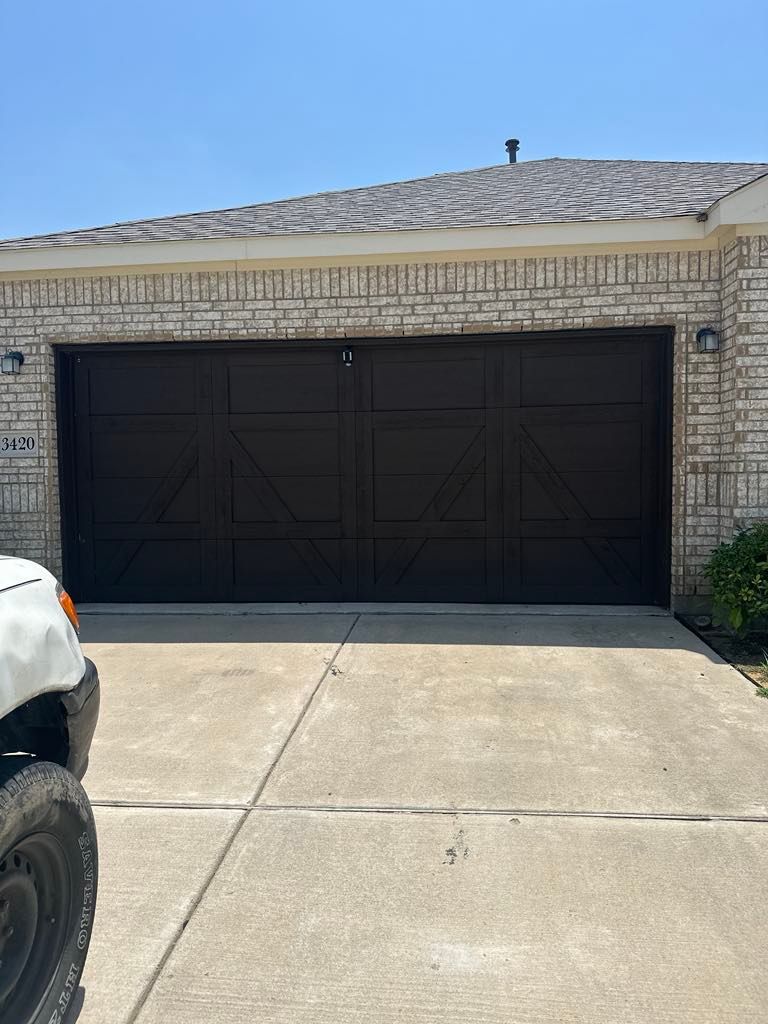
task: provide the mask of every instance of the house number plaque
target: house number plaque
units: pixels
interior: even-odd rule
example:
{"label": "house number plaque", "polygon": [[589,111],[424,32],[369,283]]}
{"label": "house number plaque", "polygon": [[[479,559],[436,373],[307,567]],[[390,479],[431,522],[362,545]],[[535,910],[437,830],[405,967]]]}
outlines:
{"label": "house number plaque", "polygon": [[0,458],[26,457],[26,458],[39,456],[39,440],[36,432],[26,431],[22,432],[6,433],[0,432]]}

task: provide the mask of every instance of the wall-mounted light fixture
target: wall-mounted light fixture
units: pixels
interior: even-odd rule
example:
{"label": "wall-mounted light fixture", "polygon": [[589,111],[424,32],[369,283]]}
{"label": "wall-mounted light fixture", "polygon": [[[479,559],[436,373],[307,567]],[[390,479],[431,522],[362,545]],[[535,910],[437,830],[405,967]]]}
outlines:
{"label": "wall-mounted light fixture", "polygon": [[21,371],[21,367],[24,362],[24,357],[22,353],[18,351],[9,351],[0,357],[0,371],[3,374],[11,374],[18,375]]}
{"label": "wall-mounted light fixture", "polygon": [[717,352],[720,347],[720,336],[718,332],[711,328],[706,327],[700,329],[696,335],[697,348],[700,353]]}

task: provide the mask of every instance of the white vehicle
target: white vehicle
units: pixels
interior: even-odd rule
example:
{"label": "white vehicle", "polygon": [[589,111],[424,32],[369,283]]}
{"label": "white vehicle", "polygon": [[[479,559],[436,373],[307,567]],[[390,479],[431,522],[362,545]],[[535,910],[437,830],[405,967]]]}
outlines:
{"label": "white vehicle", "polygon": [[79,781],[85,772],[99,708],[99,679],[94,665],[81,654],[77,614],[71,599],[48,571],[31,561],[0,556],[0,1024],[62,1024],[70,1019],[90,940],[97,886],[98,862],[96,837],[91,806]]}

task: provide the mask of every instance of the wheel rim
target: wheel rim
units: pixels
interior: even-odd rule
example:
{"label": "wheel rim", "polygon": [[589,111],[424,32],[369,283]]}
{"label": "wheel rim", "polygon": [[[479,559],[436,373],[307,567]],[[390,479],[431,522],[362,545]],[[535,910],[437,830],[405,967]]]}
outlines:
{"label": "wheel rim", "polygon": [[40,833],[24,838],[0,860],[0,1017],[24,1024],[34,1019],[52,984],[60,962],[67,935],[72,889],[70,874],[62,846],[52,835]]}

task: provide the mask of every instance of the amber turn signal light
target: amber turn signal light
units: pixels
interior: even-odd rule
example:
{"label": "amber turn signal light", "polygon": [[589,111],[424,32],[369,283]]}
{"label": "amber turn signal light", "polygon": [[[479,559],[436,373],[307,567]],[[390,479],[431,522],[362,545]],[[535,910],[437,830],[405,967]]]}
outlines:
{"label": "amber turn signal light", "polygon": [[60,604],[75,630],[79,633],[79,620],[74,602],[68,593],[59,585],[57,588],[58,598]]}

